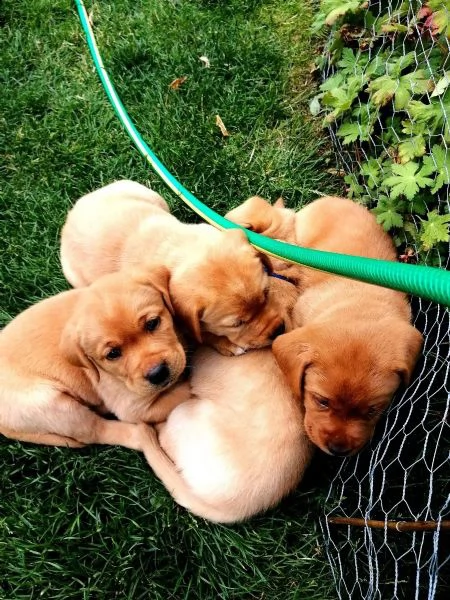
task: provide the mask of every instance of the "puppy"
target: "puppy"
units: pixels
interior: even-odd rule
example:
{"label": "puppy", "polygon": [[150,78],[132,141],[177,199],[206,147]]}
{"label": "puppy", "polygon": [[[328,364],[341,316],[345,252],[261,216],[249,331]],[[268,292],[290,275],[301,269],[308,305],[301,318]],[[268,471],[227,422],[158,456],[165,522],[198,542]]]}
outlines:
{"label": "puppy", "polygon": [[[325,452],[338,456],[347,456],[360,450],[371,437],[376,423],[400,384],[408,384],[422,345],[422,336],[410,323],[410,310],[405,294],[384,288],[350,280],[311,269],[295,266],[285,270],[297,278],[302,292],[294,310],[294,319],[297,329],[278,338],[272,349],[296,396],[303,398],[305,413],[305,429],[311,440]],[[227,215],[242,224],[250,224],[255,231],[307,247],[321,250],[395,261],[396,255],[392,242],[369,211],[349,200],[325,196],[295,213],[280,205],[272,206],[260,198],[252,198]]]}
{"label": "puppy", "polygon": [[[171,412],[166,422],[159,426],[159,440],[164,453],[153,439],[144,444],[144,453],[149,463],[176,501],[197,515],[216,522],[233,522],[243,520],[274,505],[298,484],[312,456],[313,447],[304,431],[301,407],[276,363],[270,349],[257,350],[238,357],[224,357],[213,350],[203,347],[194,354],[190,386],[183,384],[187,399]],[[294,286],[285,282],[275,281],[270,290],[276,288],[279,301],[284,303],[291,297],[294,303],[297,294]]]}
{"label": "puppy", "polygon": [[[117,444],[140,450],[140,435],[132,423],[163,420],[176,402],[176,394],[159,397],[177,381],[185,368],[185,353],[173,327],[168,292],[168,271],[161,267],[151,278],[140,279],[123,274],[106,275],[89,287],[65,292],[34,305],[12,320],[0,334],[0,432],[10,438],[37,443],[75,447],[93,443]],[[113,413],[121,421],[107,420],[100,413]]]}
{"label": "puppy", "polygon": [[183,224],[170,214],[162,198],[147,188],[131,181],[119,181],[81,198],[69,213],[61,235],[61,261],[64,273],[70,283],[76,287],[87,285],[103,274],[143,264],[151,271],[154,265],[164,265],[170,270],[170,294],[175,311],[197,341],[212,344],[221,352],[227,354],[240,354],[248,349],[266,346],[278,335],[284,332],[285,325],[267,300],[269,281],[267,271],[272,269],[267,258],[252,248],[241,230],[221,232],[206,224]]}

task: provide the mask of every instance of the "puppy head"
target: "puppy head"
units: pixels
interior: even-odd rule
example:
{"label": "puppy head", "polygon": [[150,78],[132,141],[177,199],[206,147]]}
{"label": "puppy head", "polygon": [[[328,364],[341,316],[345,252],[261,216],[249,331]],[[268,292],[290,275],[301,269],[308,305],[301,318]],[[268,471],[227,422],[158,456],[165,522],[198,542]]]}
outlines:
{"label": "puppy head", "polygon": [[387,318],[377,323],[369,323],[362,321],[353,321],[347,325],[338,323],[311,324],[279,337],[273,344],[274,355],[295,394],[303,399],[305,429],[311,441],[328,454],[339,456],[348,456],[360,450],[372,436],[375,425],[401,383],[408,384],[423,342],[421,334],[409,324],[394,318]]}
{"label": "puppy head", "polygon": [[268,271],[272,271],[269,258],[254,249],[248,242],[244,232],[237,230],[229,230],[221,233],[221,241],[211,246],[175,281],[171,282],[171,295],[174,302],[176,311],[188,325],[198,341],[202,342],[202,330],[227,338],[233,343],[244,349],[263,347],[270,344],[274,338],[285,330],[285,320],[278,304],[270,295]]}
{"label": "puppy head", "polygon": [[61,340],[61,350],[73,365],[95,369],[99,378],[106,373],[123,382],[128,389],[140,396],[155,398],[177,380],[185,368],[185,353],[174,329],[170,311],[163,298],[168,298],[168,270],[160,267],[147,277],[136,274],[132,276],[120,273],[104,276],[83,290],[81,298],[74,313],[64,329]]}

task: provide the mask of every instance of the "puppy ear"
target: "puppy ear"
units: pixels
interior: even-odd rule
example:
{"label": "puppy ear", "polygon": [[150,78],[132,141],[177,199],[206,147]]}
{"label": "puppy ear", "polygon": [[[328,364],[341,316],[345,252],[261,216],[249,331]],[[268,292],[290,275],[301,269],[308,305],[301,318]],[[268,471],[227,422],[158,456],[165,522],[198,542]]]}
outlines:
{"label": "puppy ear", "polygon": [[272,344],[272,350],[279,367],[286,377],[290,387],[296,397],[301,397],[302,383],[306,368],[312,364],[314,354],[310,345],[304,342],[303,327],[277,337]]}
{"label": "puppy ear", "polygon": [[168,268],[159,264],[153,264],[150,262],[145,263],[138,267],[134,267],[131,272],[131,278],[137,283],[146,286],[152,286],[162,294],[164,303],[172,315],[174,315],[174,310],[169,291],[170,277],[170,272]]}
{"label": "puppy ear", "polygon": [[283,198],[281,197],[279,197],[275,202],[273,205],[276,208],[285,208],[285,203]]}
{"label": "puppy ear", "polygon": [[201,319],[202,309],[199,309],[195,304],[194,299],[189,305],[182,308],[177,312],[181,317],[188,328],[193,335],[196,341],[201,344],[203,341],[201,329]]}
{"label": "puppy ear", "polygon": [[265,200],[258,196],[253,196],[247,200],[241,205],[226,214],[225,217],[230,220],[257,233],[262,233],[268,230],[272,223],[274,216],[274,208]]}
{"label": "puppy ear", "polygon": [[82,323],[80,323],[80,318],[75,314],[67,323],[62,332],[59,346],[61,353],[68,362],[75,367],[86,368],[93,370],[99,380],[99,372],[94,362],[88,357],[83,348],[81,337],[81,332],[83,329]]}
{"label": "puppy ear", "polygon": [[405,326],[403,323],[401,328],[397,326],[397,338],[401,345],[401,359],[399,364],[395,366],[395,371],[399,374],[404,385],[408,386],[423,344],[423,336],[416,328],[411,325]]}
{"label": "puppy ear", "polygon": [[158,265],[151,270],[149,278],[150,283],[154,287],[162,294],[164,302],[166,306],[172,315],[176,314],[175,313],[169,291],[170,277],[170,272],[168,268],[162,265]]}

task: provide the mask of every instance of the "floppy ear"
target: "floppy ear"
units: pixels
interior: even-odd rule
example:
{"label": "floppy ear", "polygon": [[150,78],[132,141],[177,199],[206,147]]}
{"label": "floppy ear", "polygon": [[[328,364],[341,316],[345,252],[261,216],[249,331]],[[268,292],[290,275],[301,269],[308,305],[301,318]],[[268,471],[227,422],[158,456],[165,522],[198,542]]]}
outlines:
{"label": "floppy ear", "polygon": [[185,306],[180,308],[177,313],[182,319],[187,326],[189,330],[193,335],[196,341],[201,344],[203,341],[201,329],[201,319],[202,309],[198,307],[195,303],[195,299],[193,299],[189,302],[187,302]]}
{"label": "floppy ear", "polygon": [[149,262],[132,269],[131,276],[136,283],[143,285],[152,286],[162,294],[164,303],[172,315],[174,315],[174,310],[169,291],[170,277],[170,272],[168,268],[163,265],[158,264]]}
{"label": "floppy ear", "polygon": [[161,265],[156,267],[151,271],[149,279],[150,283],[154,287],[162,294],[164,302],[166,306],[172,315],[176,314],[175,313],[170,296],[169,290],[170,276],[170,272],[168,268]]}
{"label": "floppy ear", "polygon": [[306,368],[313,363],[314,352],[309,344],[304,341],[304,328],[300,328],[277,337],[272,344],[272,350],[279,367],[286,377],[290,387],[296,397],[301,397],[302,383]]}
{"label": "floppy ear", "polygon": [[226,214],[225,217],[230,220],[252,231],[259,233],[263,233],[271,226],[274,216],[274,208],[265,200],[258,196],[253,196],[247,200],[241,205]]}
{"label": "floppy ear", "polygon": [[81,341],[83,325],[76,313],[67,323],[62,332],[59,347],[62,354],[71,365],[82,368],[87,368],[93,370],[99,380],[99,372],[94,362],[88,357],[83,348],[82,339]]}
{"label": "floppy ear", "polygon": [[[233,237],[239,242],[245,241],[249,243],[245,232],[239,229],[230,229],[223,232],[229,239]],[[274,270],[270,259],[267,255],[262,252],[258,252],[257,254],[266,270],[270,273]]]}
{"label": "floppy ear", "polygon": [[401,345],[401,356],[400,363],[395,366],[395,370],[400,376],[404,385],[407,386],[409,383],[417,361],[423,345],[423,336],[416,328],[411,325],[404,325],[403,322],[401,327],[396,326],[397,332],[397,338]]}
{"label": "floppy ear", "polygon": [[196,281],[191,280],[185,276],[179,281],[174,277],[170,282],[170,291],[175,314],[181,323],[185,325],[198,343],[202,343],[201,321],[206,301],[203,297],[202,288],[199,288]]}

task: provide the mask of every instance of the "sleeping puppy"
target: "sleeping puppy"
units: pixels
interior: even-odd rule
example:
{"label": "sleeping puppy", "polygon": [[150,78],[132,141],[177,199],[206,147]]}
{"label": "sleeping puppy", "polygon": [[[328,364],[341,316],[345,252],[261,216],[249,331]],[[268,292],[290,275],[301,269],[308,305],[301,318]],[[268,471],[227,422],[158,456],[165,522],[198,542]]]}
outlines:
{"label": "sleeping puppy", "polygon": [[268,259],[249,244],[244,233],[238,230],[222,232],[207,224],[183,224],[169,213],[163,199],[152,191],[132,181],[118,181],[79,199],[68,215],[61,237],[61,262],[65,276],[74,287],[87,285],[102,275],[137,265],[146,265],[149,271],[156,265],[164,265],[170,270],[170,294],[175,311],[197,341],[212,344],[221,352],[227,354],[240,354],[248,349],[268,346],[276,336],[284,332],[284,324],[274,308],[267,300],[269,279],[267,272],[271,267]]}
{"label": "sleeping puppy", "polygon": [[[305,429],[311,440],[325,452],[338,456],[354,455],[371,438],[376,422],[387,407],[399,385],[408,383],[421,349],[422,336],[410,323],[410,310],[405,294],[295,265],[289,275],[296,275],[302,292],[294,310],[294,319],[297,329],[278,338],[273,346],[273,351],[295,394],[303,399],[305,411]],[[327,197],[315,201],[296,213],[280,206],[271,206],[262,199],[250,199],[228,216],[243,224],[244,219],[256,231],[310,248],[395,261],[396,255],[392,242],[369,211],[349,200]]]}
{"label": "sleeping puppy", "polygon": [[[203,347],[194,354],[190,385],[182,383],[187,399],[171,412],[167,421],[158,427],[161,450],[153,437],[144,446],[144,453],[150,465],[177,502],[195,514],[215,522],[233,522],[245,519],[273,506],[299,483],[312,456],[313,447],[304,431],[301,408],[269,349],[256,350],[238,357],[224,357],[213,350]],[[270,291],[280,303],[280,311],[285,310],[290,298],[293,304],[297,296],[296,288],[287,282],[275,280]]]}
{"label": "sleeping puppy", "polygon": [[[161,268],[151,276],[141,279],[122,274],[107,275],[86,288],[64,292],[30,307],[10,322],[0,333],[0,432],[10,438],[37,443],[78,447],[91,443],[118,444],[135,449],[141,449],[140,435],[133,423],[163,420],[177,402],[176,393],[163,395],[180,377],[186,365],[184,350],[173,327],[168,292],[168,271]],[[107,420],[100,413],[113,413],[121,421]]]}

